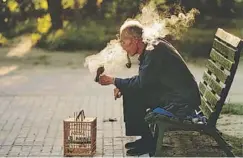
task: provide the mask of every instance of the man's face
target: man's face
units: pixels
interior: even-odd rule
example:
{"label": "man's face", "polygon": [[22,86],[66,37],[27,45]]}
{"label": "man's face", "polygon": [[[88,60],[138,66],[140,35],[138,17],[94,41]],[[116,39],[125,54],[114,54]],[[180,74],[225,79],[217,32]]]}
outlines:
{"label": "man's face", "polygon": [[137,52],[138,49],[137,40],[130,35],[125,31],[123,31],[120,36],[120,40],[122,48],[131,56],[134,56]]}

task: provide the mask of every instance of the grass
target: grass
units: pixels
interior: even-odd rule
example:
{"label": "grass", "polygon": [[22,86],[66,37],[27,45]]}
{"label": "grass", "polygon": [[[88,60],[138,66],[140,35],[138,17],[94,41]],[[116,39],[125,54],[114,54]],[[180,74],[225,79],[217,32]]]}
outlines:
{"label": "grass", "polygon": [[223,137],[226,141],[227,139],[227,142],[231,144],[233,148],[232,147],[232,151],[235,155],[236,156],[243,157],[243,138],[239,138],[232,136],[224,134],[223,133]]}
{"label": "grass", "polygon": [[226,104],[224,105],[222,110],[221,113],[224,114],[230,114],[239,115],[243,115],[243,104],[227,103],[229,104]]}

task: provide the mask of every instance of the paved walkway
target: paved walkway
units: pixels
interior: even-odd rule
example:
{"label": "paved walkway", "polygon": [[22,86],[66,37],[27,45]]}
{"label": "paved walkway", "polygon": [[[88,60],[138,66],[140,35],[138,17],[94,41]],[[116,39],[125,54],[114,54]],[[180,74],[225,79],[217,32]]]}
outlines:
{"label": "paved walkway", "polygon": [[[63,70],[59,69],[51,70],[39,69],[35,71],[27,71],[16,72],[2,78],[0,97],[0,156],[63,156],[63,120],[67,118],[82,109],[84,109],[86,116],[94,116],[98,118],[97,141],[97,156],[124,156],[125,152],[123,147],[126,142],[135,138],[127,138],[124,134],[124,124],[123,124],[121,100],[114,101],[113,96],[113,87],[102,87],[95,83],[84,69],[78,70]],[[116,118],[118,122],[103,122],[103,119]]]}
{"label": "paved walkway", "polygon": [[[13,157],[20,156],[57,156],[59,157],[63,155],[63,120],[67,118],[82,109],[84,109],[86,116],[95,116],[98,118],[97,141],[97,152],[96,156],[125,156],[124,144],[129,141],[135,139],[132,137],[125,137],[122,110],[122,100],[113,100],[113,87],[102,87],[94,82],[92,77],[88,73],[87,69],[54,68],[37,68],[35,69],[26,69],[14,72],[0,78],[0,157],[5,156]],[[103,119],[116,118],[118,122],[103,122]],[[201,150],[203,152],[208,152],[207,149]],[[194,142],[198,142],[197,136]],[[127,70],[131,72],[133,70]],[[199,151],[193,151],[194,153]],[[190,147],[191,145],[186,144]]]}

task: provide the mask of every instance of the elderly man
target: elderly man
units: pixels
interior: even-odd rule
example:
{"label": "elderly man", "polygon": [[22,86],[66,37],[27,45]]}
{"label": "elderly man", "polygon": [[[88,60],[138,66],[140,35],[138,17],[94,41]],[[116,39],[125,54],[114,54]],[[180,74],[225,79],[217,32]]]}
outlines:
{"label": "elderly man", "polygon": [[126,144],[125,147],[128,148],[127,155],[140,155],[151,152],[155,150],[156,141],[152,136],[147,124],[145,123],[144,118],[146,113],[146,109],[160,107],[177,117],[182,119],[191,114],[197,109],[200,104],[200,97],[197,84],[193,76],[182,58],[173,46],[165,40],[161,40],[158,44],[153,46],[153,49],[148,49],[148,44],[143,42],[142,35],[143,37],[143,27],[138,21],[129,21],[124,23],[120,30],[120,43],[124,50],[131,56],[138,54],[140,63],[139,66],[139,74],[131,78],[122,79],[120,78],[116,78],[104,75],[100,77],[99,83],[102,85],[108,85],[112,84],[116,86],[114,92],[116,97],[120,97],[121,93],[123,96],[124,118],[126,129],[126,136],[141,136],[141,139]]}

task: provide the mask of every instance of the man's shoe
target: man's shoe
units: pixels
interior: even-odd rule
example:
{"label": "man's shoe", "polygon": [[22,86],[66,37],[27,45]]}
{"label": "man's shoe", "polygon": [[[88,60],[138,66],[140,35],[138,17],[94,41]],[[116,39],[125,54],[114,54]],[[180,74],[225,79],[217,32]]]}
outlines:
{"label": "man's shoe", "polygon": [[151,148],[147,147],[149,148],[136,148],[128,150],[126,153],[127,156],[138,156],[146,154],[150,154],[148,155],[153,156],[155,151],[155,148]]}
{"label": "man's shoe", "polygon": [[129,142],[125,144],[125,148],[127,149],[140,148],[147,148],[147,146],[151,147],[155,147],[156,142],[154,138],[149,139],[141,138],[133,142]]}
{"label": "man's shoe", "polygon": [[125,144],[125,148],[127,149],[131,149],[135,148],[140,145],[143,144],[143,139],[141,139],[143,138],[139,139],[133,142],[129,142]]}

